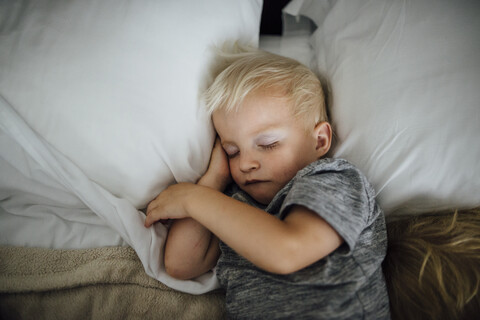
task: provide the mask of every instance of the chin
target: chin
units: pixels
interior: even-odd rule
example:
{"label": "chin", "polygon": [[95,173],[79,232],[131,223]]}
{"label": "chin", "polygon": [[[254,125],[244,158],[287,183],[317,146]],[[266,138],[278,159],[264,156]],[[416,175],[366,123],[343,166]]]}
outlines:
{"label": "chin", "polygon": [[250,196],[258,202],[264,205],[268,205],[272,200],[274,196],[274,195],[267,194],[260,192],[249,192],[247,190],[247,193],[249,193]]}
{"label": "chin", "polygon": [[247,193],[256,201],[261,204],[266,205],[267,205],[271,202],[275,195],[277,193],[271,190],[267,190],[270,188],[265,188],[266,186],[265,185],[261,186],[257,185],[250,185],[248,186],[244,186],[242,189]]}

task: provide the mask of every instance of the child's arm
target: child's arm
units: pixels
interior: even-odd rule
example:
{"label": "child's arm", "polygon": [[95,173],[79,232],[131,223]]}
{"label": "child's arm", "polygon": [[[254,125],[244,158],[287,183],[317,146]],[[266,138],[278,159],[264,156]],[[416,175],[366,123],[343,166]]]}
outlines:
{"label": "child's arm", "polygon": [[153,202],[147,213],[146,227],[161,219],[191,217],[206,227],[242,256],[264,270],[275,273],[286,274],[299,270],[315,262],[331,253],[343,243],[343,239],[327,222],[310,210],[301,206],[293,206],[285,220],[280,220],[264,211],[229,197],[210,188],[192,184],[185,183],[175,185],[168,188]]}
{"label": "child's arm", "polygon": [[178,279],[190,279],[202,275],[214,267],[219,255],[218,238],[196,221],[190,218],[174,220],[171,226],[167,237],[164,254],[164,263],[166,272],[171,276]]}
{"label": "child's arm", "polygon": [[[191,218],[173,220],[166,241],[164,256],[164,264],[167,273],[173,277],[180,279],[191,279],[203,274],[214,267],[219,255],[219,242],[217,237],[199,223]],[[220,145],[216,143],[213,149],[209,167],[206,173],[196,184],[212,188],[219,191],[223,191],[230,180],[228,162]]]}

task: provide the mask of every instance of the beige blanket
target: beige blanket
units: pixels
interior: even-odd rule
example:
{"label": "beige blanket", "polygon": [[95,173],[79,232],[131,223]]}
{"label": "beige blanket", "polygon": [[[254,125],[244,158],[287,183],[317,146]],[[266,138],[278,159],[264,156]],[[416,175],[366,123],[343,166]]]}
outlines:
{"label": "beige blanket", "polygon": [[35,248],[0,247],[0,319],[163,319],[221,319],[225,317],[224,300],[223,292],[218,291],[196,296],[175,291],[147,276],[135,252],[130,247],[112,247],[76,250],[59,250]]}

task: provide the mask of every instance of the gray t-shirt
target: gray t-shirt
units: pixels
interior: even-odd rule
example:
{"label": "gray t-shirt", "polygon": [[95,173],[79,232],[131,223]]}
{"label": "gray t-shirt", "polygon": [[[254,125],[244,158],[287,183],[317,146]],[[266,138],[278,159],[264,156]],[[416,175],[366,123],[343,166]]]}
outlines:
{"label": "gray t-shirt", "polygon": [[347,161],[339,159],[321,159],[300,170],[297,174],[283,189],[279,191],[268,206],[261,205],[235,185],[227,192],[234,198],[260,208],[281,219],[287,217],[291,205],[301,205],[314,211],[331,225],[346,240],[339,248],[326,257],[303,269],[287,275],[280,275],[269,273],[260,269],[242,257],[222,242],[220,245],[222,253],[219,259],[216,270],[221,286],[226,289],[226,298],[228,317],[235,319],[389,319],[389,301],[381,265],[386,253],[387,238],[383,212],[376,203],[374,191],[363,174]]}

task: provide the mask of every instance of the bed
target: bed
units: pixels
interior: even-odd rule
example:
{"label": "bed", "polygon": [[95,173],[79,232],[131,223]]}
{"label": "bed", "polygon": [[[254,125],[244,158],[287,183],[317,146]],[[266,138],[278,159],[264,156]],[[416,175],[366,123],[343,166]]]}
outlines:
{"label": "bed", "polygon": [[223,294],[217,283],[214,270],[192,281],[179,281],[165,274],[162,256],[167,229],[160,223],[149,229],[143,228],[143,209],[163,188],[178,181],[195,182],[206,169],[215,133],[198,97],[212,79],[215,47],[227,41],[237,41],[297,59],[329,81],[330,115],[337,140],[330,156],[346,158],[362,170],[375,187],[387,221],[457,209],[480,207],[480,89],[480,19],[480,4],[476,1],[397,1],[295,0],[282,2],[282,35],[259,34],[263,7],[263,21],[272,14],[265,9],[279,6],[272,1],[250,0],[163,1],[93,0],[9,0],[0,2],[0,317],[7,319],[103,318],[224,319]]}

